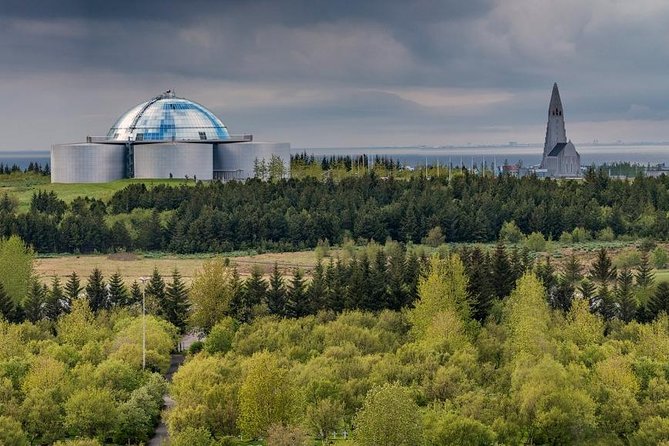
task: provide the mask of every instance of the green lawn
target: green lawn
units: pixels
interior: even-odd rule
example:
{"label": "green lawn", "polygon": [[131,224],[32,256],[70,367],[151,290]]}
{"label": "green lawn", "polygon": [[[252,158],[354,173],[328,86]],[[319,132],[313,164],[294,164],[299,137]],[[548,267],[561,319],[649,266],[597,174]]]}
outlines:
{"label": "green lawn", "polygon": [[174,179],[160,179],[156,180],[134,179],[127,179],[104,183],[62,184],[51,184],[49,177],[27,174],[19,174],[15,175],[0,175],[0,193],[8,192],[19,200],[19,211],[23,212],[28,210],[31,198],[34,192],[40,190],[57,192],[58,197],[69,203],[77,197],[83,197],[87,196],[93,198],[107,200],[117,191],[132,183],[144,183],[149,187],[160,184],[168,184],[175,185],[184,184],[195,185],[194,180]]}
{"label": "green lawn", "polygon": [[664,282],[669,282],[669,269],[660,269],[654,271],[656,284],[657,283]]}

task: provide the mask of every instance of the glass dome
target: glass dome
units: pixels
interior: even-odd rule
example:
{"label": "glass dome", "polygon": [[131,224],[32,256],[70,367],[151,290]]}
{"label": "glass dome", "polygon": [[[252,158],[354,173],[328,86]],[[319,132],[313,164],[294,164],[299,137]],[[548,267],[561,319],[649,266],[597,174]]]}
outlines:
{"label": "glass dome", "polygon": [[186,99],[176,97],[173,91],[168,91],[148,101],[136,106],[121,116],[108,132],[107,138],[113,140],[153,141],[176,140],[224,140],[230,138],[227,128],[213,113],[201,105]]}

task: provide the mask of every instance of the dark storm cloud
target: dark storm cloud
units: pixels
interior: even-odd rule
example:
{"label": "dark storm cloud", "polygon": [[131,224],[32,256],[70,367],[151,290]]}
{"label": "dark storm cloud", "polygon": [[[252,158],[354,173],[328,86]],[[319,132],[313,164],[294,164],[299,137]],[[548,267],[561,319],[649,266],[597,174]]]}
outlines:
{"label": "dark storm cloud", "polygon": [[[0,105],[0,129],[12,139],[12,129],[35,127],[19,119],[37,104],[45,112],[34,145],[53,144],[53,138],[75,139],[83,132],[104,132],[117,115],[141,100],[170,87],[213,108],[230,126],[315,146],[323,135],[333,134],[344,145],[379,138],[379,143],[450,143],[454,135],[467,134],[468,141],[477,137],[540,141],[543,135],[544,116],[552,82],[559,81],[569,123],[621,122],[664,122],[669,116],[667,72],[669,68],[669,4],[659,0],[618,1],[542,0],[362,0],[116,1],[43,1],[0,0],[0,96],[13,105]],[[592,140],[584,124],[582,138]]]}

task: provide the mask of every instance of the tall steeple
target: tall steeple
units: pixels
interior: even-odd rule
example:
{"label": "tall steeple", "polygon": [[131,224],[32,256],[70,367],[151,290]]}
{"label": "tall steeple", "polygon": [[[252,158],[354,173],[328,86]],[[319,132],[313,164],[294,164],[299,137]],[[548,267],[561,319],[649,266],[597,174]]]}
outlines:
{"label": "tall steeple", "polygon": [[545,163],[545,158],[558,143],[566,143],[567,141],[563,113],[563,108],[560,97],[557,83],[554,83],[548,110],[548,118],[545,142],[543,156],[542,167]]}

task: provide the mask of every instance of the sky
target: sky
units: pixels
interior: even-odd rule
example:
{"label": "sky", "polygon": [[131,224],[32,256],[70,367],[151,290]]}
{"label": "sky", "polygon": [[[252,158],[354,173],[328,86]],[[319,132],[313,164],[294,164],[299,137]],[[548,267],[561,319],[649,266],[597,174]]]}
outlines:
{"label": "sky", "polygon": [[88,135],[104,135],[119,116],[132,107],[168,89],[212,109],[233,133],[254,133],[256,140],[287,141],[295,147],[346,147],[530,143],[543,143],[551,86],[557,81],[564,106],[568,137],[576,142],[609,141],[669,141],[669,3],[665,0],[331,0],[128,1],[70,0],[48,1],[0,0],[0,150],[48,150],[52,144],[80,141]]}

